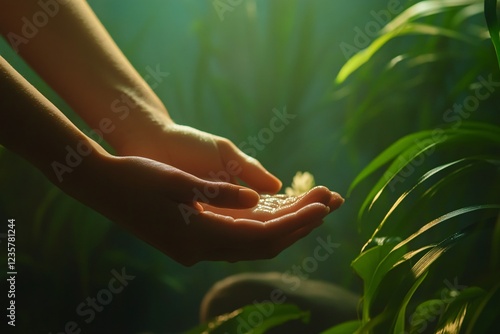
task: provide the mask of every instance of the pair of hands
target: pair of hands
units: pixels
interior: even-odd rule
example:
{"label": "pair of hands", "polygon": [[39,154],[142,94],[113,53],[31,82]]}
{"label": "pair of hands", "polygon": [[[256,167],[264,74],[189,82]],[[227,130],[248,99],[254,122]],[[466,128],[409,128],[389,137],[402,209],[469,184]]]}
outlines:
{"label": "pair of hands", "polygon": [[[324,217],[343,203],[343,198],[324,187],[317,187],[299,198],[269,197],[263,201],[258,193],[276,193],[281,187],[281,182],[265,170],[258,161],[244,154],[231,142],[226,139],[183,126],[172,124],[157,133],[133,142],[130,146],[118,148],[117,157],[100,150],[97,158],[91,158],[85,170],[88,175],[92,175],[92,187],[82,185],[71,188],[80,190],[73,196],[97,210],[180,263],[189,266],[203,260],[223,260],[232,262],[273,257],[320,225]],[[237,179],[244,181],[256,191],[237,185]],[[87,182],[89,178],[83,177],[81,182]]]}

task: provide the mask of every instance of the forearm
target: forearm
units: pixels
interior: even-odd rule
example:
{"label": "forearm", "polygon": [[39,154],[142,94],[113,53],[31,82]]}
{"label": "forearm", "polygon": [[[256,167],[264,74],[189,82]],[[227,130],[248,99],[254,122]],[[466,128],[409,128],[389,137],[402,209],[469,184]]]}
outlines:
{"label": "forearm", "polygon": [[[57,185],[61,186],[63,182],[70,183],[75,179],[81,178],[89,166],[96,157],[106,154],[102,148],[87,137],[77,128],[51,103],[32,86],[0,56],[0,90],[2,97],[0,101],[0,144],[12,151],[22,156],[38,168]],[[68,154],[72,155],[68,162]]]}
{"label": "forearm", "polygon": [[38,34],[24,43],[13,43],[13,33],[23,37],[23,17],[30,18],[42,9],[36,0],[5,1],[0,16],[0,28],[2,33],[26,60],[68,103],[94,129],[101,128],[103,119],[110,119],[113,124],[113,131],[103,132],[105,139],[114,147],[119,149],[130,141],[146,135],[159,126],[165,126],[171,122],[165,107],[152,90],[132,66],[114,42],[86,2],[82,0],[65,1],[63,5],[54,0],[56,14],[48,18],[48,23],[38,29]]}

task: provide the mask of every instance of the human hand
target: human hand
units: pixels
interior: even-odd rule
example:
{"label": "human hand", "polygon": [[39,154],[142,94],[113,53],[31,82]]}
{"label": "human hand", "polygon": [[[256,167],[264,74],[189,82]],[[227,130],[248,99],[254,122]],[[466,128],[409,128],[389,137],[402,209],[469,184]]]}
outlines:
{"label": "human hand", "polygon": [[[101,152],[95,157],[90,155],[75,173],[80,173],[66,180],[60,186],[69,194],[117,223],[183,265],[191,265],[204,260],[221,260],[233,262],[243,260],[253,260],[273,257],[320,225],[322,220],[328,214],[330,201],[321,189],[313,191],[296,202],[289,209],[260,216],[256,215],[233,217],[221,214],[215,209],[211,211],[193,200],[196,193],[202,193],[209,189],[217,189],[217,196],[200,197],[201,201],[209,202],[210,208],[250,209],[258,203],[259,197],[256,192],[230,183],[207,181],[162,163],[141,157],[114,157]],[[187,218],[180,207],[189,208],[191,214]]]}
{"label": "human hand", "polygon": [[330,212],[336,210],[343,204],[344,200],[338,193],[332,192],[323,186],[318,186],[299,196],[291,196],[282,194],[272,195],[261,195],[258,203],[255,207],[243,209],[235,209],[218,207],[208,204],[202,203],[202,207],[206,210],[214,212],[218,214],[229,216],[236,219],[241,218],[252,219],[264,222],[275,218],[275,217],[293,213],[299,210],[303,207],[313,203],[320,203],[328,207]]}
{"label": "human hand", "polygon": [[281,181],[270,173],[255,159],[245,154],[228,139],[210,134],[187,126],[178,125],[170,122],[164,125],[116,149],[118,154],[126,156],[134,155],[148,158],[162,162],[204,179],[237,183],[237,179],[244,181],[251,188],[260,193],[276,193],[281,187]]}

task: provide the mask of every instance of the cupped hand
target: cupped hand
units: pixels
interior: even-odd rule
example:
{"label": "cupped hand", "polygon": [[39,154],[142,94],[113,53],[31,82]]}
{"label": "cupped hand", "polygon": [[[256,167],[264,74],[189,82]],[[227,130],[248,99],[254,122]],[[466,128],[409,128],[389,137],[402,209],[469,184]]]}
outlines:
{"label": "cupped hand", "polygon": [[291,196],[283,194],[271,195],[261,195],[257,206],[251,208],[241,209],[235,209],[220,207],[202,203],[202,207],[206,210],[236,218],[243,218],[252,219],[264,222],[284,215],[293,213],[306,206],[315,203],[320,203],[328,207],[331,212],[337,209],[343,204],[344,200],[338,193],[332,192],[323,186],[317,186],[301,196]]}
{"label": "cupped hand", "polygon": [[132,141],[126,145],[116,148],[119,155],[128,156],[139,156],[149,158],[173,166],[203,179],[235,183],[239,179],[245,182],[251,188],[260,193],[276,193],[281,187],[281,181],[271,174],[254,158],[247,155],[228,139],[210,134],[190,127],[171,123],[158,128],[154,131]]}
{"label": "cupped hand", "polygon": [[[88,157],[80,168],[74,172],[79,174],[60,185],[67,193],[114,221],[180,263],[186,265],[191,265],[204,260],[216,260],[233,261],[263,259],[273,257],[320,225],[324,217],[328,214],[330,202],[326,197],[316,201],[313,197],[318,195],[316,190],[300,199],[289,208],[259,216],[242,214],[231,217],[212,208],[229,208],[249,212],[259,203],[259,196],[256,192],[231,183],[207,181],[165,164],[145,158],[137,157],[116,157],[108,155],[101,155],[97,158]],[[200,203],[208,206],[204,208]]]}

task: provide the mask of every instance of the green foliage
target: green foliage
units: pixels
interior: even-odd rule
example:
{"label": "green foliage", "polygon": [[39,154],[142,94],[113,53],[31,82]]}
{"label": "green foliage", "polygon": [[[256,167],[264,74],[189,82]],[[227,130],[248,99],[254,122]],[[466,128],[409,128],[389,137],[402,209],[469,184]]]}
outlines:
{"label": "green foliage", "polygon": [[353,320],[353,321],[346,322],[338,325],[327,330],[321,333],[322,334],[351,334],[353,333],[360,328],[361,324],[361,321],[357,320]]}
{"label": "green foliage", "polygon": [[[332,123],[340,130],[343,111],[328,113],[331,103],[321,104],[332,77],[331,73],[339,68],[344,61],[338,50],[338,44],[345,36],[330,32],[350,25],[357,9],[347,3],[333,1],[281,0],[246,0],[225,14],[223,21],[219,18],[211,0],[155,0],[150,1],[94,0],[88,2],[141,76],[147,77],[149,67],[169,72],[170,76],[154,89],[176,122],[227,137],[239,146],[266,127],[274,115],[272,110],[285,108],[298,117],[261,150],[256,148],[256,158],[288,185],[296,170],[311,170],[318,182],[343,193],[356,169],[348,163],[339,163],[329,159],[331,150],[338,152],[341,161],[347,148],[339,142],[341,131],[332,129]],[[0,214],[14,217],[24,224],[19,225],[18,263],[24,263],[21,272],[30,273],[30,280],[40,282],[33,290],[19,289],[20,294],[30,301],[23,310],[27,315],[36,315],[39,319],[26,322],[30,328],[19,328],[25,332],[59,332],[67,321],[76,317],[75,306],[107,285],[110,269],[125,267],[138,277],[122,297],[135,296],[132,303],[112,303],[97,319],[95,326],[102,331],[179,332],[196,324],[200,300],[213,283],[232,274],[247,271],[287,270],[316,242],[314,237],[305,239],[274,260],[236,263],[202,263],[190,268],[184,268],[64,194],[24,161],[0,148]],[[315,233],[325,234],[334,231],[338,240],[348,240],[340,253],[316,272],[319,277],[330,277],[329,265],[347,268],[358,247],[355,232],[348,219],[340,218],[353,216],[344,209],[334,224],[326,224]],[[9,47],[5,40],[0,40],[0,52],[11,64],[80,128],[87,134],[90,129]],[[337,275],[338,280],[347,286],[354,286],[351,272],[347,270]],[[331,20],[331,13],[342,13],[342,21]],[[120,308],[128,308],[127,316],[116,315]],[[49,306],[41,303],[47,300],[53,301]],[[339,170],[332,176],[331,168]]]}
{"label": "green foliage", "polygon": [[[365,244],[361,253],[352,262],[352,268],[363,281],[363,301],[360,319],[337,325],[323,333],[426,333],[437,332],[490,333],[499,314],[500,286],[499,152],[500,148],[499,93],[494,91],[473,113],[450,120],[446,111],[473,91],[479,75],[498,75],[500,40],[496,0],[440,0],[412,1],[408,8],[386,25],[369,46],[348,60],[341,68],[338,46],[342,38],[349,38],[347,28],[366,22],[361,12],[349,11],[352,3],[332,1],[248,0],[220,20],[209,1],[153,1],[155,6],[117,1],[90,1],[111,33],[142,75],[146,66],[160,65],[172,74],[157,91],[176,121],[231,138],[237,145],[269,123],[273,108],[286,106],[301,120],[292,124],[256,157],[284,180],[290,180],[296,170],[311,170],[318,182],[342,191],[352,179],[349,202],[335,216],[336,224],[322,227],[320,234],[331,228],[346,247],[357,247],[358,239],[347,239],[345,231],[355,225],[349,208],[358,209],[358,229]],[[234,272],[250,270],[283,270],[304,254],[299,245],[275,261],[229,265],[214,263],[185,270],[166,260],[164,256],[121,234],[109,222],[64,195],[25,164],[0,148],[2,167],[0,178],[3,192],[0,210],[16,212],[18,220],[35,224],[22,226],[18,262],[33,271],[40,282],[47,276],[60,293],[56,296],[39,291],[31,300],[57,300],[46,307],[33,306],[33,315],[50,309],[50,316],[71,310],[46,329],[53,330],[75,315],[72,308],[89,295],[107,284],[109,269],[126,264],[140,279],[151,277],[140,288],[133,304],[141,305],[139,311],[151,314],[149,330],[175,329],[166,319],[178,322],[177,331],[194,322],[198,300],[212,282]],[[307,313],[291,306],[276,306],[276,311],[259,330],[263,331],[293,319],[307,319]],[[234,332],[238,316],[254,311],[255,305],[192,331]],[[346,287],[354,287],[347,264],[355,256],[348,253],[345,267],[333,264],[322,273],[329,280],[333,270]],[[30,81],[69,115],[72,121],[84,128],[83,123],[33,74]],[[342,13],[343,26],[331,19],[332,13]],[[121,317],[108,316],[112,330]],[[163,301],[159,296],[162,290],[170,292]],[[174,298],[185,303],[171,307]],[[73,300],[66,291],[75,291]]]}
{"label": "green foliage", "polygon": [[500,24],[498,19],[497,6],[497,0],[485,0],[485,16],[488,27],[490,34],[491,40],[495,48],[498,60],[500,66]]}
{"label": "green foliage", "polygon": [[[234,311],[228,314],[222,315],[217,317],[212,321],[206,324],[203,324],[185,333],[188,334],[200,334],[198,333],[211,334],[241,333],[243,334],[263,334],[268,330],[292,320],[299,320],[305,323],[309,322],[309,312],[298,309],[295,305],[285,304],[272,304],[272,315],[264,315],[259,305],[250,305]],[[264,304],[263,307],[269,307]],[[249,324],[249,319],[252,319]]]}
{"label": "green foliage", "polygon": [[[429,125],[418,131],[404,135],[372,160],[352,182],[349,192],[353,195],[362,185],[373,183],[358,212],[359,230],[368,238],[359,255],[352,261],[352,267],[363,281],[363,291],[361,317],[326,330],[322,334],[357,333],[490,333],[496,328],[495,321],[499,315],[500,261],[500,135],[499,118],[492,107],[499,101],[494,94],[478,109],[482,114],[469,121],[467,116],[451,124],[430,114],[422,124]],[[371,103],[385,94],[393,97],[404,89],[407,93],[405,105],[421,99],[419,105],[425,105],[426,96],[421,100],[429,79],[437,75],[425,69],[447,61],[450,70],[440,81],[453,82],[440,88],[446,105],[451,105],[461,96],[460,92],[468,86],[464,82],[478,76],[479,67],[467,67],[452,51],[456,42],[482,49],[467,53],[467,61],[477,63],[487,59],[486,64],[495,65],[486,46],[481,46],[485,29],[471,21],[479,12],[480,1],[467,0],[451,1],[422,1],[413,5],[388,24],[368,47],[348,60],[334,81],[339,92],[343,90],[356,94],[368,78],[378,73],[384,75],[379,85],[368,93],[352,115],[346,132],[349,138],[360,137],[367,117],[384,117],[394,105],[392,101]],[[485,14],[492,41],[498,53],[499,35],[495,1],[484,1]],[[397,37],[403,53],[397,56],[386,66],[382,66],[379,53]],[[409,73],[419,67],[418,80],[402,82],[403,88],[391,89],[391,84],[401,81],[400,73]],[[408,52],[410,35],[424,35],[430,42]],[[342,94],[342,98],[359,102],[359,97]],[[428,104],[428,112],[439,112],[439,107]],[[407,110],[401,113],[408,117],[412,114]],[[490,122],[480,121],[486,115]]]}
{"label": "green foliage", "polygon": [[[396,142],[375,158],[358,176],[351,185],[351,191],[383,167],[389,165],[370,191],[359,211],[360,228],[372,233],[360,254],[351,265],[364,281],[362,319],[355,333],[490,333],[495,327],[494,320],[500,313],[490,300],[497,291],[500,275],[498,263],[500,237],[493,232],[500,216],[500,127],[482,122],[461,122],[452,126],[446,125],[408,135]],[[424,12],[434,15],[449,10],[449,6],[473,6],[472,1],[422,1],[409,9],[388,25],[385,33],[376,40],[360,55],[353,57],[339,73],[336,83],[342,83],[350,75],[373,57],[376,51],[391,39],[402,34],[412,19],[425,16]],[[498,51],[498,23],[496,17],[496,1],[485,1],[485,7],[487,20],[493,43]],[[430,299],[451,279],[468,284],[457,289],[451,289],[439,299]],[[488,181],[486,187],[471,181],[471,175],[484,174]],[[469,263],[480,263],[473,274],[467,273]],[[447,198],[453,201],[444,208],[436,202]],[[426,223],[426,217],[441,211],[441,216]],[[392,238],[403,238],[399,243],[383,243]],[[472,245],[475,252],[463,252]],[[460,36],[456,33],[447,37]],[[457,263],[451,259],[461,259]]]}

